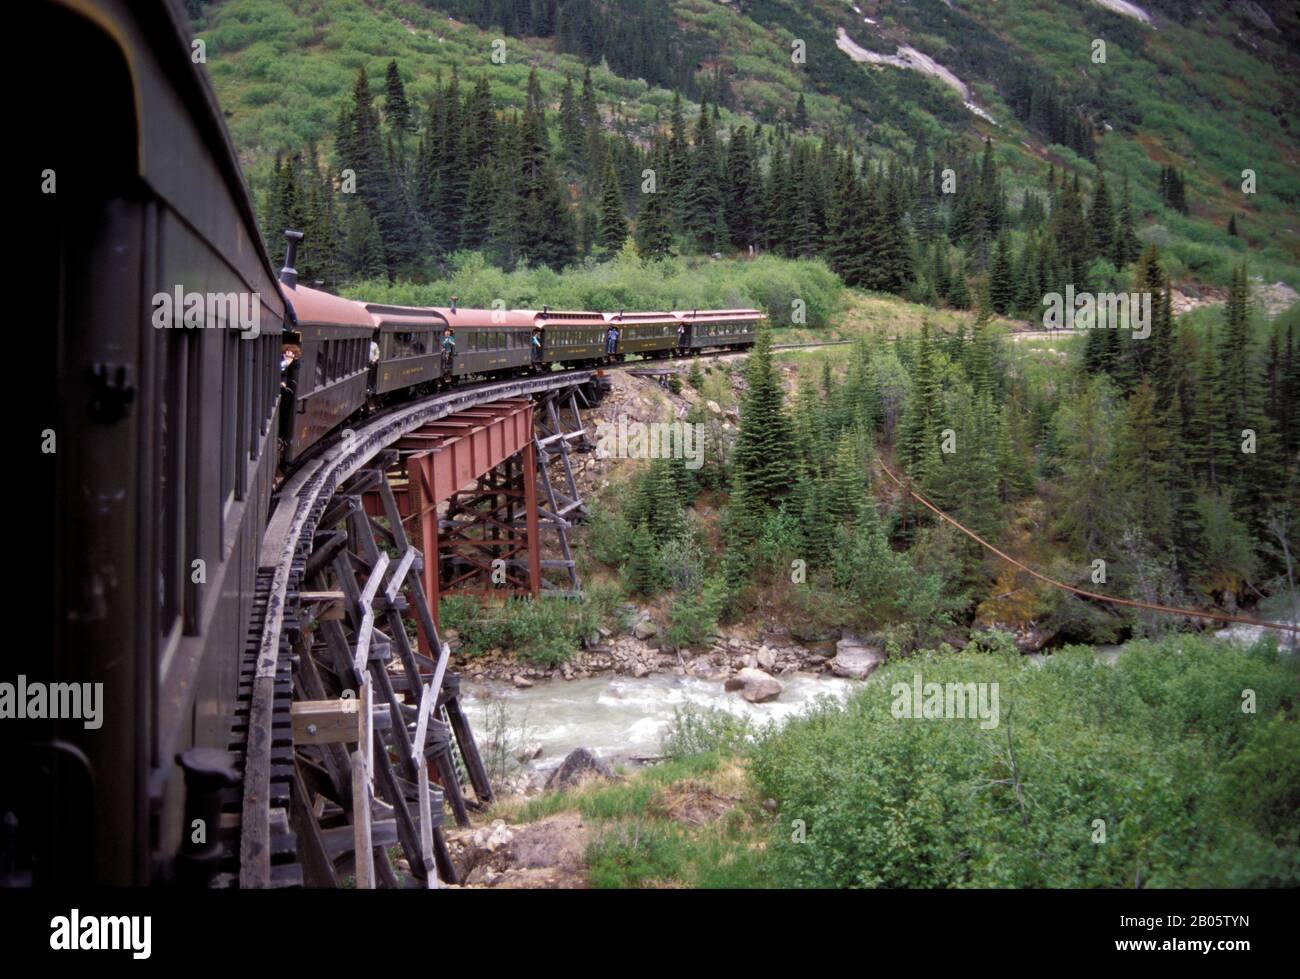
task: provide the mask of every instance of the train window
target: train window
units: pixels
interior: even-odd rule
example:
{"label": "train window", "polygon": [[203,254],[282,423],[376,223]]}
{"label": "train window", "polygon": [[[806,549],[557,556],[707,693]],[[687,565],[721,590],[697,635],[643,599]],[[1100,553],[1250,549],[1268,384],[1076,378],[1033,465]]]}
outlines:
{"label": "train window", "polygon": [[318,388],[323,386],[326,382],[325,377],[325,343],[317,344],[314,352],[315,360],[315,386]]}
{"label": "train window", "polygon": [[238,359],[239,363],[238,392],[236,399],[237,421],[235,465],[235,499],[244,500],[246,493],[247,465],[251,426],[250,414],[257,409],[250,396],[250,384],[252,380],[254,342],[240,339],[236,341]]}
{"label": "train window", "polygon": [[159,359],[161,378],[157,430],[160,520],[159,547],[160,631],[165,635],[171,632],[181,610],[182,552],[180,537],[183,522],[183,490],[186,423],[186,369],[189,338],[184,331],[160,331],[157,335],[161,348]]}
{"label": "train window", "polygon": [[238,394],[238,336],[226,330],[215,335],[223,347],[222,351],[221,398],[223,409],[218,421],[220,442],[220,497],[222,536],[224,540],[224,526],[227,504],[233,495],[236,451],[236,425],[233,420],[236,414],[236,398]]}

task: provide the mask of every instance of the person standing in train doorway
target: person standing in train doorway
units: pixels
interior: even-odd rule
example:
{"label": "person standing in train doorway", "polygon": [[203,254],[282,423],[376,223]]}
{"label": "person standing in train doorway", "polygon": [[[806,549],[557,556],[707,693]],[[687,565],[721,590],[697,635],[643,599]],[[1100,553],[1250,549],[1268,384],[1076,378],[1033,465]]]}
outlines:
{"label": "person standing in train doorway", "polygon": [[456,347],[454,332],[450,327],[444,330],[441,341],[441,345],[443,365],[443,372],[448,373],[451,369]]}
{"label": "person standing in train doorway", "polygon": [[534,328],[532,332],[530,344],[531,356],[531,361],[533,365],[540,366],[542,359],[542,332],[540,328]]}

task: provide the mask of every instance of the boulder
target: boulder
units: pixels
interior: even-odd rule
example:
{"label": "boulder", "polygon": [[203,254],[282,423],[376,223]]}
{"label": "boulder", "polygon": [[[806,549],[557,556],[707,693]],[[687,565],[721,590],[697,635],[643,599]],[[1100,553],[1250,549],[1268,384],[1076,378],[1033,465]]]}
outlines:
{"label": "boulder", "polygon": [[548,790],[565,789],[588,777],[589,773],[602,778],[610,779],[614,777],[612,770],[592,752],[585,748],[578,748],[568,754],[557,768],[548,777],[544,787]]}
{"label": "boulder", "polygon": [[831,671],[837,676],[860,680],[864,680],[881,665],[885,662],[886,656],[882,651],[863,645],[859,641],[844,639],[836,643],[837,653],[830,663]]}
{"label": "boulder", "polygon": [[740,695],[746,700],[752,703],[759,703],[775,700],[781,693],[783,689],[782,685],[770,675],[763,671],[746,667],[739,671],[733,679],[741,684],[739,688]]}
{"label": "boulder", "polygon": [[512,682],[518,688],[529,688],[533,686],[533,682],[523,675],[519,674],[513,677]]}
{"label": "boulder", "polygon": [[637,639],[646,640],[658,633],[658,626],[652,621],[645,619],[637,622],[634,627],[633,634]]}
{"label": "boulder", "polygon": [[768,645],[762,645],[755,656],[757,667],[763,670],[771,670],[775,664],[776,660],[776,654]]}
{"label": "boulder", "polygon": [[522,746],[516,753],[515,757],[518,762],[522,764],[535,759],[541,756],[543,752],[543,747],[541,743],[536,742],[532,742]]}

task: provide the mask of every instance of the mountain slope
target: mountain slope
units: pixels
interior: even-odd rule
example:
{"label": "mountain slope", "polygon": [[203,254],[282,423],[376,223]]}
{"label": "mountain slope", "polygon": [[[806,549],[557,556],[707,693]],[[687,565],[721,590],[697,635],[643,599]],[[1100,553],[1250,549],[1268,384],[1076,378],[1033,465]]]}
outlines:
{"label": "mountain slope", "polygon": [[[802,95],[810,132],[854,134],[866,152],[910,154],[918,147],[993,138],[1012,204],[1030,187],[1041,189],[1049,164],[1079,173],[1090,187],[1100,166],[1129,174],[1142,237],[1171,252],[1180,280],[1225,284],[1230,266],[1249,250],[1253,269],[1299,287],[1297,136],[1297,16],[1282,3],[1182,4],[1172,0],[1137,6],[1150,23],[1094,4],[1044,0],[916,0],[906,3],[877,0],[671,0],[535,0],[528,2],[377,0],[232,0],[211,4],[195,0],[196,32],[208,44],[208,66],[254,186],[264,193],[275,153],[297,152],[316,142],[325,150],[359,68],[365,67],[377,96],[387,61],[398,60],[412,104],[421,106],[454,69],[464,79],[486,76],[499,108],[523,108],[528,70],[536,67],[545,98],[554,106],[565,78],[579,80],[587,61],[594,61],[593,84],[608,128],[644,141],[667,125],[670,89],[616,74],[605,62],[641,67],[650,76],[666,75],[691,98],[722,102],[722,122],[792,123]],[[629,49],[628,33],[614,30],[623,17],[644,33],[659,23],[694,71],[656,64],[661,48]],[[1163,166],[1179,169],[1187,186],[1188,214],[1164,207],[1158,190]],[[1240,191],[1245,170],[1255,174],[1256,194]],[[1098,40],[1105,42],[1105,63],[1093,61]],[[1234,215],[1238,238],[1225,232]]]}

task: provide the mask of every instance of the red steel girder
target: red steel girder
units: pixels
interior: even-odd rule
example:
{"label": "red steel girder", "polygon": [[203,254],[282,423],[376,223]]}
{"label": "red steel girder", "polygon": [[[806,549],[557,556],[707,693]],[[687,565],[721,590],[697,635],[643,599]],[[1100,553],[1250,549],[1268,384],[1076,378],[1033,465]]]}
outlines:
{"label": "red steel girder", "polygon": [[[532,403],[527,399],[505,399],[452,414],[401,437],[397,445],[408,475],[405,489],[393,487],[403,522],[418,520],[420,545],[424,556],[423,578],[426,597],[437,622],[440,596],[439,571],[444,541],[438,527],[438,507],[518,455],[521,463],[526,524],[524,545],[528,563],[527,593],[535,597],[539,594],[541,581]],[[366,494],[363,503],[367,511],[376,515],[382,512],[381,501]],[[509,548],[512,556],[520,551],[517,543]],[[421,634],[421,647],[427,649],[426,638]]]}

